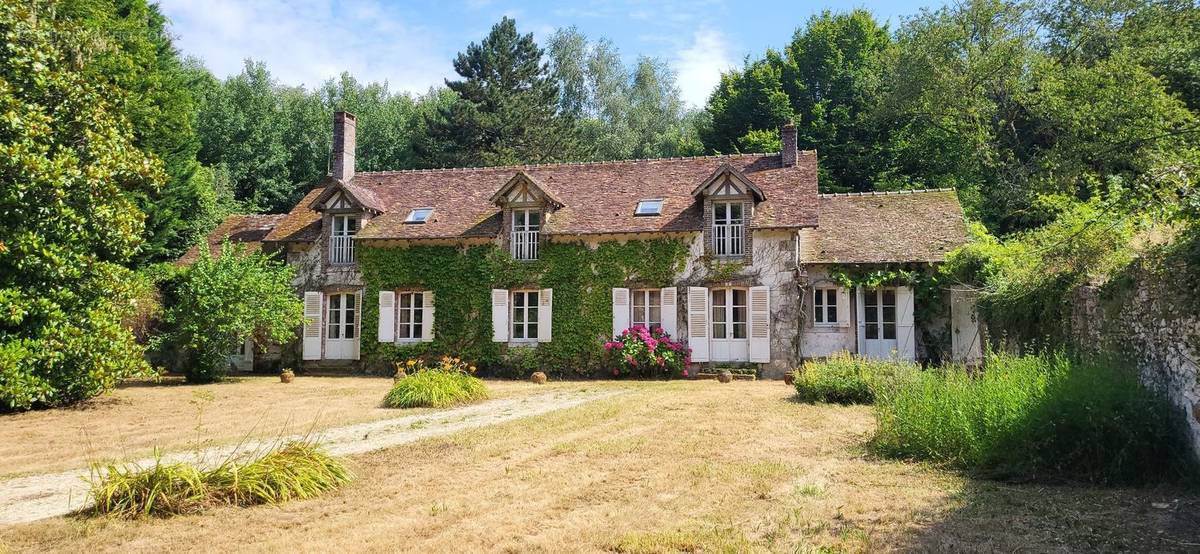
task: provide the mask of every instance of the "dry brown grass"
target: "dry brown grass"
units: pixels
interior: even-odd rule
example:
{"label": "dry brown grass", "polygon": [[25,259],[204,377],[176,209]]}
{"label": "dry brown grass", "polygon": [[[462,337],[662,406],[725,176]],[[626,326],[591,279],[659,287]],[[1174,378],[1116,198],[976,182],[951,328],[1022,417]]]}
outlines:
{"label": "dry brown grass", "polygon": [[[141,522],[65,518],[0,530],[0,542],[17,551],[332,551],[665,552],[1086,551],[1131,550],[1188,551],[1200,544],[1199,498],[1171,490],[1107,490],[984,483],[924,466],[869,458],[861,446],[874,425],[868,407],[812,406],[790,401],[790,388],[774,382],[737,382],[727,385],[709,382],[629,383],[630,393],[567,410],[354,457],[355,483],[326,497],[274,507],[223,508],[201,515]],[[1164,510],[1151,505],[1164,501],[1172,504]]]}
{"label": "dry brown grass", "polygon": [[[159,383],[131,382],[110,393],[71,408],[0,415],[0,478],[85,467],[91,462],[146,458],[157,445],[167,452],[234,442],[251,435],[267,437],[419,413],[423,410],[396,411],[380,408],[381,400],[391,387],[392,379],[377,377],[299,377],[291,384],[281,384],[277,376],[248,376],[210,385],[188,385],[178,378],[168,378]],[[526,382],[488,381],[493,398],[547,392]]]}

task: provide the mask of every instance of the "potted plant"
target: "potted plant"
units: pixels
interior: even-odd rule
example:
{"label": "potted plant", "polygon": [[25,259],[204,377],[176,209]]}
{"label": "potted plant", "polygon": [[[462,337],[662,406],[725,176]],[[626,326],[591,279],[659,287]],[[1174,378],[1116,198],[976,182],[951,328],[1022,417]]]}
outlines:
{"label": "potted plant", "polygon": [[294,371],[290,368],[284,368],[280,374],[280,379],[282,383],[290,383],[294,380],[295,376]]}

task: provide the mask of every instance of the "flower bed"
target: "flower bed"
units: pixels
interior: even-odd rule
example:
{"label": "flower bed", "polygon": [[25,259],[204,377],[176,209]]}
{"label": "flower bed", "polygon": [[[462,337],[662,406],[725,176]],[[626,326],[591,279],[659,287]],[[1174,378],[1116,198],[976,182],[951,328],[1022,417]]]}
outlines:
{"label": "flower bed", "polygon": [[640,325],[636,325],[623,331],[619,336],[605,343],[604,347],[610,358],[613,376],[660,377],[687,377],[691,351],[684,343],[675,341],[660,327],[648,329]]}

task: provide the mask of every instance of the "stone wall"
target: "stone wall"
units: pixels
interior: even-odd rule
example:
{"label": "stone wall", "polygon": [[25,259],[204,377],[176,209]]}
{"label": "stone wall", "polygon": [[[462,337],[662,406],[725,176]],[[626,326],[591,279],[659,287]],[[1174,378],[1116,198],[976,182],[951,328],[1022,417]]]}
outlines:
{"label": "stone wall", "polygon": [[1096,352],[1107,350],[1123,353],[1137,363],[1143,382],[1161,392],[1185,413],[1194,452],[1200,458],[1200,384],[1197,380],[1200,355],[1196,345],[1200,343],[1200,318],[1177,316],[1172,304],[1177,294],[1188,292],[1175,290],[1174,284],[1144,276],[1134,279],[1125,293],[1107,299],[1098,287],[1087,286],[1077,289],[1073,298],[1071,327],[1074,340],[1084,350]]}

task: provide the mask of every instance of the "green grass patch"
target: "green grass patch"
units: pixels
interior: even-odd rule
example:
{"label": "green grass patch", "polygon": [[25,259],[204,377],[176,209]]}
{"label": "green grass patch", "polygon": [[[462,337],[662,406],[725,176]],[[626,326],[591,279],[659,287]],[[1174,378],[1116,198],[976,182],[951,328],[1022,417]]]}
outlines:
{"label": "green grass patch", "polygon": [[874,402],[876,386],[900,373],[911,372],[918,368],[913,364],[889,360],[878,360],[855,356],[845,352],[840,352],[822,360],[807,361],[793,373],[793,385],[797,392],[796,398],[805,402],[815,402],[846,404],[869,404]]}
{"label": "green grass patch", "polygon": [[325,453],[317,444],[306,441],[291,441],[278,444],[260,455],[245,461],[238,461],[235,454],[214,469],[203,470],[190,463],[165,463],[157,452],[154,464],[148,468],[132,465],[94,466],[88,495],[93,502],[92,513],[127,518],[156,517],[196,513],[214,505],[227,504],[243,506],[281,503],[289,500],[311,498],[349,482],[354,477],[341,462]]}
{"label": "green grass patch", "polygon": [[1000,478],[1083,481],[1100,484],[1138,484],[1191,477],[1195,471],[1177,412],[1163,397],[1145,388],[1131,369],[1108,358],[1079,360],[1059,353],[1027,356],[989,355],[983,371],[972,374],[961,368],[949,367],[907,374],[876,387],[877,432],[871,444],[878,453],[892,457],[927,460]]}
{"label": "green grass patch", "polygon": [[391,408],[433,407],[438,408],[459,405],[484,400],[490,395],[482,380],[465,373],[432,369],[417,372],[398,380],[383,400],[383,406]]}

